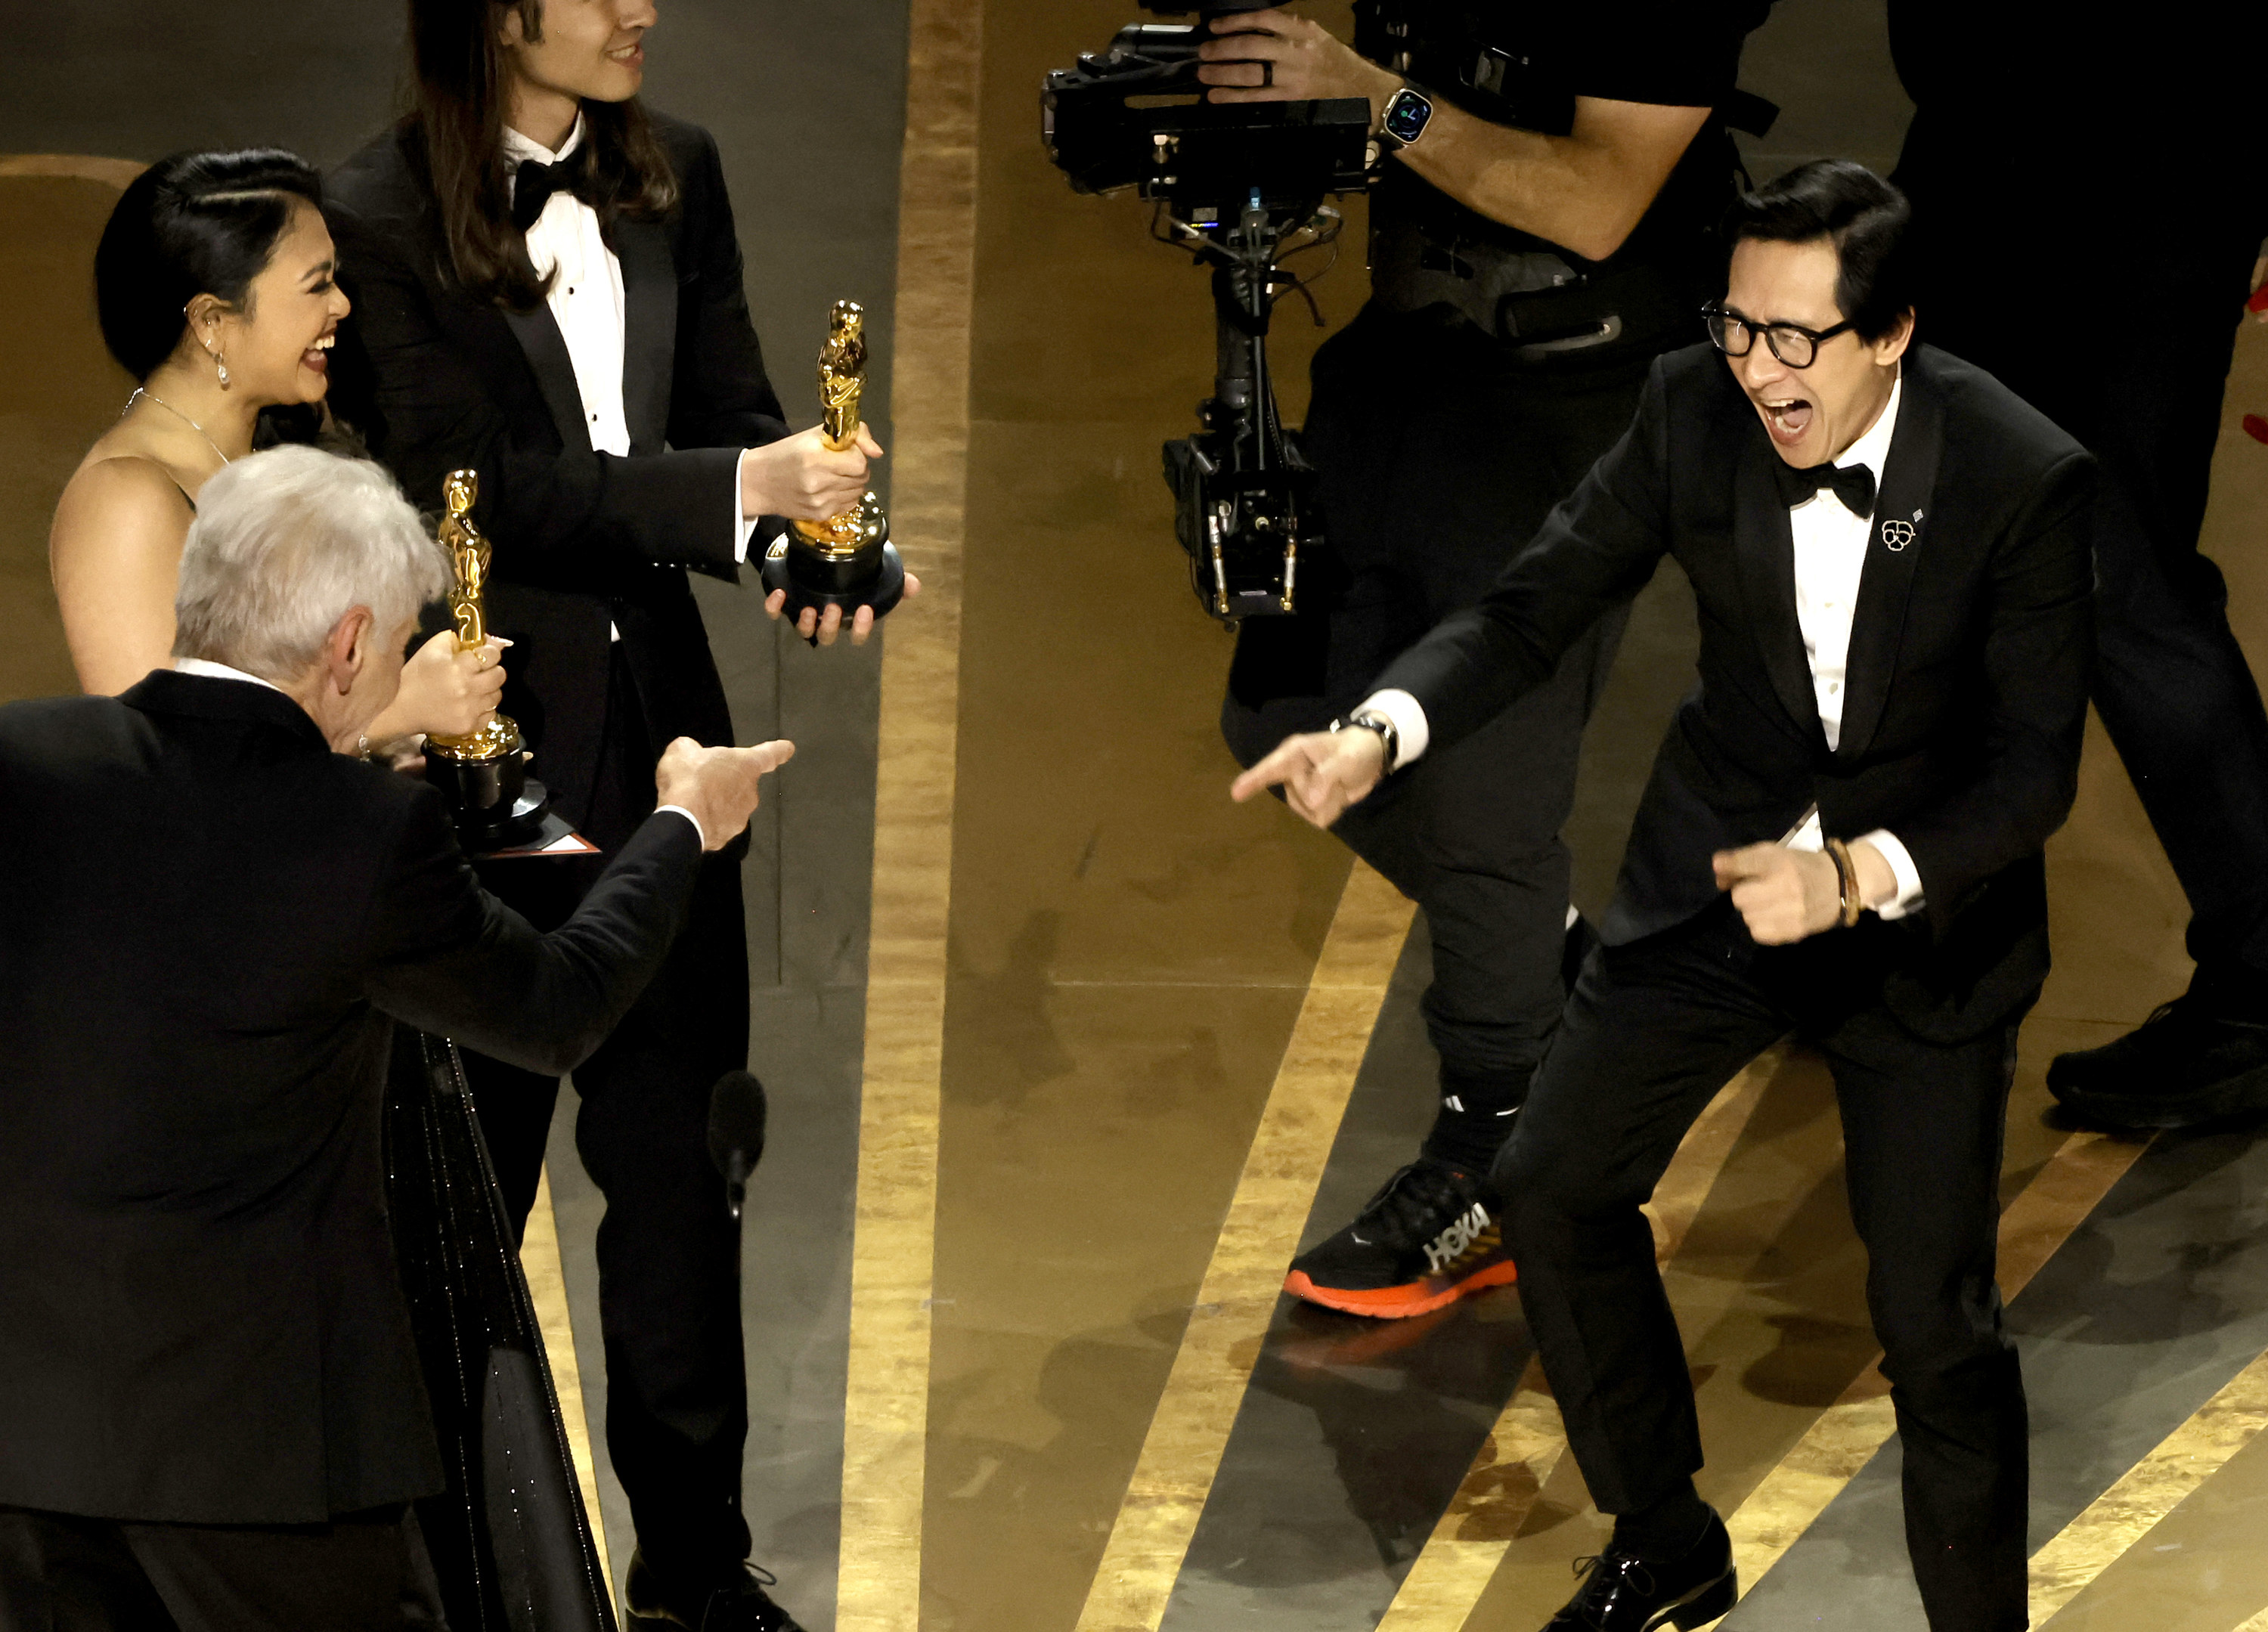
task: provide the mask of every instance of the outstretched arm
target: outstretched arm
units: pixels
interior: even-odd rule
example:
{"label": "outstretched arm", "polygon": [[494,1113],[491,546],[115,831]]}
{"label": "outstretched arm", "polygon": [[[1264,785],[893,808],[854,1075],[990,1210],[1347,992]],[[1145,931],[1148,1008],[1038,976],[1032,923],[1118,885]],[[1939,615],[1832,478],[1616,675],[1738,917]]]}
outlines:
{"label": "outstretched arm", "polygon": [[1363,708],[1393,721],[1397,756],[1388,766],[1382,736],[1367,729],[1292,737],[1234,782],[1231,796],[1241,801],[1270,786],[1282,786],[1293,810],[1319,827],[1329,827],[1348,805],[1366,797],[1381,776],[1469,735],[1550,675],[1566,650],[1605,613],[1644,587],[1668,547],[1667,438],[1663,379],[1656,364],[1631,427],[1506,569],[1484,600],[1447,619],[1386,669]]}
{"label": "outstretched arm", "polygon": [[721,849],[742,830],[757,803],[757,780],[793,755],[792,745],[780,741],[750,748],[706,748],[681,738],[671,744],[656,772],[660,808],[636,831],[565,925],[546,936],[481,888],[456,844],[440,798],[423,789],[409,802],[391,870],[371,906],[372,949],[379,967],[369,989],[373,1004],[398,1018],[526,1069],[555,1075],[574,1069],[610,1033],[661,965],[686,916],[703,850]]}

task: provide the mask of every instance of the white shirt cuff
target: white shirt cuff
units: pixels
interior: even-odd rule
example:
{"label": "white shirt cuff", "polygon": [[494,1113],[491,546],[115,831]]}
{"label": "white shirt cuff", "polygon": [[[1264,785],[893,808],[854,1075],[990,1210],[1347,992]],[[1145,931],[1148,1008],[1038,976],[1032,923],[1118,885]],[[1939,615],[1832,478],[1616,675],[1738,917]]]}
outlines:
{"label": "white shirt cuff", "polygon": [[744,489],[742,483],[746,459],[754,450],[743,449],[735,467],[736,473],[733,514],[736,538],[735,562],[744,565],[747,561],[750,540],[760,518],[745,514],[742,508],[740,495]]}
{"label": "white shirt cuff", "polygon": [[1400,689],[1388,689],[1372,694],[1355,712],[1368,710],[1382,715],[1395,729],[1398,753],[1393,763],[1386,768],[1389,772],[1413,763],[1425,753],[1430,739],[1430,728],[1423,709],[1414,695]]}
{"label": "white shirt cuff", "polygon": [[1890,865],[1896,880],[1897,892],[1891,901],[1874,906],[1873,909],[1883,919],[1895,921],[1923,907],[1923,886],[1917,868],[1904,844],[1888,830],[1876,829],[1863,835],[1856,842],[1871,843]]}
{"label": "white shirt cuff", "polygon": [[681,805],[671,804],[658,805],[655,813],[659,814],[667,812],[673,812],[685,818],[693,827],[702,848],[706,849],[705,831],[699,820],[688,809]]}

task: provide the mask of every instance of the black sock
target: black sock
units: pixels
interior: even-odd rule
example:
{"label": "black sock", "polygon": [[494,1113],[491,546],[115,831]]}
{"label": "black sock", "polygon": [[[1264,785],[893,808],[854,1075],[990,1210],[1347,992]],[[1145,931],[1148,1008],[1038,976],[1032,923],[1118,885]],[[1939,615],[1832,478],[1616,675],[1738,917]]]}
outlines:
{"label": "black sock", "polygon": [[1511,1133],[1515,1115],[1527,1093],[1532,1071],[1481,1073],[1454,1071],[1445,1067],[1440,1073],[1440,1102],[1435,1121],[1422,1147],[1422,1156],[1447,1164],[1481,1179],[1486,1176],[1496,1154]]}
{"label": "black sock", "polygon": [[1681,1557],[1702,1538],[1715,1513],[1700,1499],[1690,1477],[1679,1480],[1675,1489],[1645,1506],[1617,1516],[1613,1531],[1616,1543],[1644,1556],[1665,1560]]}

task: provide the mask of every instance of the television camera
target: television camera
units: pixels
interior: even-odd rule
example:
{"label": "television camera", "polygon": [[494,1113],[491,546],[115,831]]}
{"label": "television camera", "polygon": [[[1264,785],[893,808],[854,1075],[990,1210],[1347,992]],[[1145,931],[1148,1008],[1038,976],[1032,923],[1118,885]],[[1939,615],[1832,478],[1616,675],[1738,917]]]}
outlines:
{"label": "television camera", "polygon": [[1265,9],[1270,0],[1140,0],[1145,11],[1168,16],[1197,15],[1195,24],[1138,22],[1122,29],[1105,51],[1081,55],[1076,68],[1048,74],[1042,104],[1047,152],[1080,193],[1109,193],[1130,187],[1156,206],[1152,234],[1211,268],[1219,347],[1214,393],[1199,406],[1200,430],[1164,445],[1165,475],[1176,497],[1176,536],[1189,557],[1192,586],[1210,614],[1226,622],[1298,610],[1301,559],[1310,562],[1310,585],[1322,535],[1313,501],[1314,480],[1295,433],[1280,423],[1265,347],[1276,301],[1307,283],[1285,268],[1290,257],[1335,245],[1344,222],[1329,198],[1366,189],[1374,158],[1365,99],[1211,104],[1197,77],[1199,42],[1215,35],[1214,20]]}

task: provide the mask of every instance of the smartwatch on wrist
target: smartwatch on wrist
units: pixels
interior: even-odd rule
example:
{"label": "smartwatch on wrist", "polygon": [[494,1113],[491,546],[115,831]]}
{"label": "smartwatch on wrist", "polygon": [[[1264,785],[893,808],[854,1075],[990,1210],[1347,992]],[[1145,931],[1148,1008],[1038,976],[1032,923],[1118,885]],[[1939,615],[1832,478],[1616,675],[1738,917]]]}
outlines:
{"label": "smartwatch on wrist", "polygon": [[1413,85],[1407,82],[1386,102],[1377,138],[1383,151],[1393,151],[1410,146],[1421,138],[1433,114],[1432,99]]}

